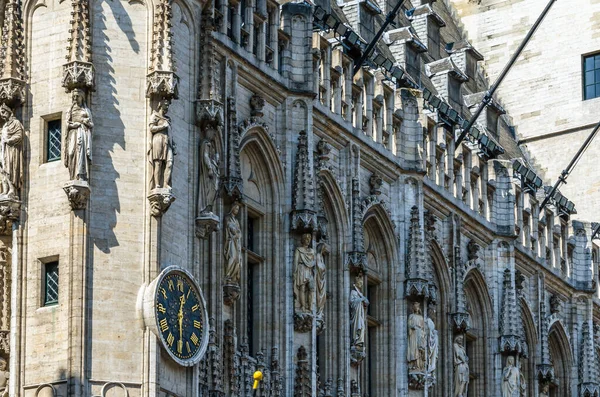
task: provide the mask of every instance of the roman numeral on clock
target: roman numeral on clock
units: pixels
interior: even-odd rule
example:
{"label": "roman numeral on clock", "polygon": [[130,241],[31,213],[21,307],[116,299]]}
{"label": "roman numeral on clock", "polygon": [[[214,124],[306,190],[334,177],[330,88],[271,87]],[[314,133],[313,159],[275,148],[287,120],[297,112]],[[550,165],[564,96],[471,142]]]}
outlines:
{"label": "roman numeral on clock", "polygon": [[182,354],[183,346],[183,341],[181,340],[178,341],[177,350],[179,354]]}
{"label": "roman numeral on clock", "polygon": [[169,324],[168,326],[167,320],[168,319],[164,318],[159,321],[159,325],[162,333],[168,330],[169,328]]}
{"label": "roman numeral on clock", "polygon": [[198,310],[199,308],[199,304],[194,305],[191,309],[193,313],[194,312]]}
{"label": "roman numeral on clock", "polygon": [[169,335],[167,337],[167,344],[170,346],[172,346],[174,342],[174,337],[170,332]]}
{"label": "roman numeral on clock", "polygon": [[190,337],[191,340],[197,347],[199,340],[195,333],[191,333],[193,334]]}
{"label": "roman numeral on clock", "polygon": [[196,320],[194,320],[194,327],[198,329],[201,329],[202,325],[201,327],[201,322]]}

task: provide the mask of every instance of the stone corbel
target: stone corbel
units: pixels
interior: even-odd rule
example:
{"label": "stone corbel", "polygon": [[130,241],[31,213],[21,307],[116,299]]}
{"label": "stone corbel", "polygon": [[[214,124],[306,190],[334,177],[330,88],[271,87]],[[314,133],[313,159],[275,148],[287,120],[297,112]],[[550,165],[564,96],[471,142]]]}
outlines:
{"label": "stone corbel", "polygon": [[21,202],[13,198],[9,197],[5,195],[0,195],[0,235],[11,235],[12,231],[12,223],[19,219],[20,210]]}
{"label": "stone corbel", "polygon": [[86,181],[74,180],[66,183],[63,187],[69,201],[70,206],[74,210],[81,210],[86,209],[88,200],[91,192],[89,185]]}
{"label": "stone corbel", "polygon": [[152,190],[150,195],[148,197],[151,207],[150,206],[151,215],[155,217],[161,217],[169,208],[173,201],[175,201],[175,197],[172,193],[170,188],[157,188]]}
{"label": "stone corbel", "polygon": [[9,77],[5,78],[0,78],[0,103],[3,103],[9,106],[14,106],[19,105],[23,103],[25,99],[25,89],[26,85],[25,81],[16,78]]}

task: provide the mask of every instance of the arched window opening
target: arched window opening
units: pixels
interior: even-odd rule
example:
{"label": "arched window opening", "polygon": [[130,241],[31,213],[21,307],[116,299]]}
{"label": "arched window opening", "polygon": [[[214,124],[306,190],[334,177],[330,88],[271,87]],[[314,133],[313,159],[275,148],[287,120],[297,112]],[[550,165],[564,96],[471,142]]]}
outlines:
{"label": "arched window opening", "polygon": [[550,387],[550,397],[570,396],[570,370],[571,366],[570,345],[566,333],[560,324],[555,324],[550,328],[549,337],[549,347],[551,359],[554,369],[555,378]]}
{"label": "arched window opening", "polygon": [[467,354],[469,358],[470,378],[468,392],[468,397],[483,396],[486,392],[488,383],[491,378],[489,373],[487,340],[488,338],[489,320],[492,316],[490,300],[482,275],[477,270],[473,270],[467,276],[464,286],[465,294],[467,302],[467,310],[470,316],[471,322],[471,327],[465,336]]}

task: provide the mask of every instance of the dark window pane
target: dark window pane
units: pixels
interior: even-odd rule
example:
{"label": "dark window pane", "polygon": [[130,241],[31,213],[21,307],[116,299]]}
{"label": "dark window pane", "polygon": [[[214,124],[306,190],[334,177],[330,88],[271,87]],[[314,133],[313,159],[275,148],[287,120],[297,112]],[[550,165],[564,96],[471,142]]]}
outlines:
{"label": "dark window pane", "polygon": [[591,99],[595,97],[595,86],[593,85],[589,85],[591,86],[586,86],[585,97],[585,99]]}
{"label": "dark window pane", "polygon": [[594,72],[592,69],[591,71],[587,71],[585,74],[585,85],[593,84],[594,82]]}
{"label": "dark window pane", "polygon": [[61,156],[61,119],[48,121],[47,126],[47,154],[46,152],[48,162],[53,161],[60,160]]}
{"label": "dark window pane", "polygon": [[584,67],[587,72],[588,71],[594,69],[594,57],[587,57],[585,58]]}
{"label": "dark window pane", "polygon": [[593,97],[600,97],[600,83],[599,81],[596,85],[595,83],[595,96]]}
{"label": "dark window pane", "polygon": [[[600,69],[596,69],[594,73],[594,83],[600,83]],[[592,81],[586,81],[586,84],[588,84],[592,83]]]}
{"label": "dark window pane", "polygon": [[597,55],[593,58],[595,58],[595,64],[594,68],[599,69],[600,67],[600,55]]}
{"label": "dark window pane", "polygon": [[44,305],[49,305],[54,304],[58,302],[59,290],[59,273],[58,262],[52,262],[45,264],[45,282]]}

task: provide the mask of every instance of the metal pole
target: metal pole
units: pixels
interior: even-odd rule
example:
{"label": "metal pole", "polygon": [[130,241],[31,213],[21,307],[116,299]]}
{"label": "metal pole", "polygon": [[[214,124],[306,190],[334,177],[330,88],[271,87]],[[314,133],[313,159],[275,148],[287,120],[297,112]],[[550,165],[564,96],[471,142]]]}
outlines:
{"label": "metal pole", "polygon": [[521,53],[549,11],[552,6],[557,0],[550,0],[549,2],[528,33],[515,53],[511,58],[500,74],[500,75],[496,81],[486,93],[480,105],[469,121],[468,125],[465,127],[456,141],[455,146],[458,146],[464,138],[482,112],[485,107],[489,104],[492,99],[493,95],[514,64]]}
{"label": "metal pole", "polygon": [[402,4],[403,4],[404,0],[399,0],[393,10],[388,13],[386,19],[384,23],[373,39],[369,44],[364,52],[359,59],[355,64],[353,71],[353,75],[355,75],[369,56],[373,49],[376,44],[377,43],[387,27],[393,20],[398,11]]}
{"label": "metal pole", "polygon": [[561,174],[549,193],[545,198],[540,207],[540,211],[545,208],[550,199],[562,183],[566,183],[566,180],[577,162],[583,153],[587,148],[597,133],[600,128],[600,121],[592,131],[566,168],[566,169],[561,172]]}

